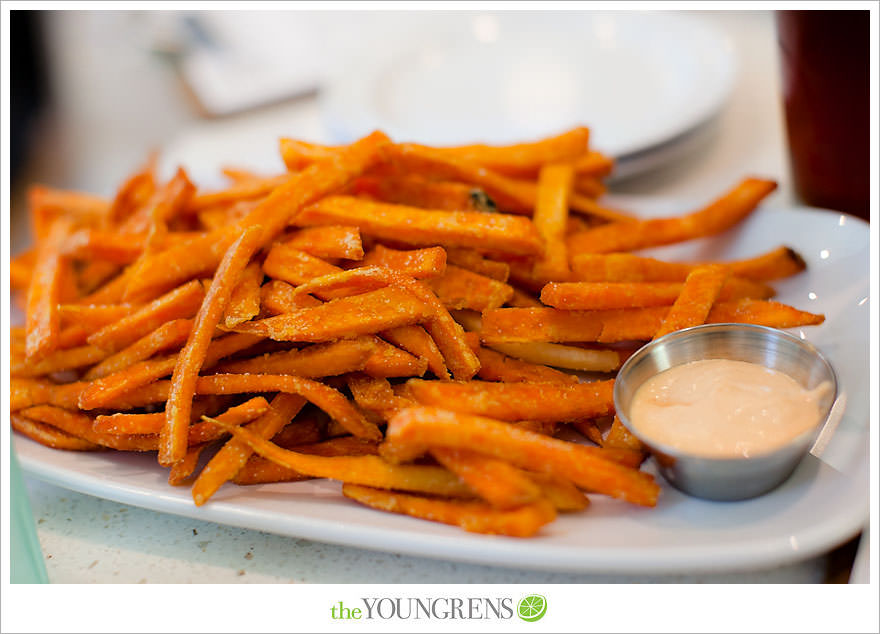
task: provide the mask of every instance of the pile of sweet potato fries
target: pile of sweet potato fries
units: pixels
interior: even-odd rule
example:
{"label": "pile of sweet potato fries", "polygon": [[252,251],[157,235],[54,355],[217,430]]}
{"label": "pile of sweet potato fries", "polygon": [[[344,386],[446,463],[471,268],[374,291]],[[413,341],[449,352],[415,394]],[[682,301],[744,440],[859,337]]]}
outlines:
{"label": "pile of sweet potato fries", "polygon": [[[773,301],[770,281],[801,272],[804,260],[785,246],[752,259],[722,263],[671,263],[634,255],[631,251],[718,234],[741,222],[776,185],[749,177],[703,209],[673,218],[640,220],[598,202],[613,162],[589,147],[586,127],[551,138],[513,146],[430,147],[393,143],[379,131],[345,147],[280,140],[287,173],[266,177],[230,167],[226,189],[203,192],[179,169],[167,183],[158,182],[154,158],[124,182],[112,200],[37,185],[29,193],[34,244],[10,262],[12,287],[26,314],[26,324],[12,329],[11,421],[17,431],[52,448],[71,450],[155,451],[172,485],[191,484],[194,503],[204,505],[221,486],[328,478],[341,481],[344,495],[372,507],[460,526],[468,531],[531,536],[560,512],[582,511],[589,503],[585,493],[607,495],[636,505],[655,506],[660,487],[640,466],[646,454],[613,414],[613,373],[642,341],[703,322],[744,322],[782,328],[822,323],[823,318]],[[600,373],[588,382],[565,370]]]}

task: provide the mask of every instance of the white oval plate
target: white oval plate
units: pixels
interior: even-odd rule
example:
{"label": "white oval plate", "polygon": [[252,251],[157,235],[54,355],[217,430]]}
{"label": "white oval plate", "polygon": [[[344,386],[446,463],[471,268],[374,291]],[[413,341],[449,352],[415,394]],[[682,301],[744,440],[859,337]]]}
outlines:
{"label": "white oval plate", "polygon": [[[342,497],[337,482],[319,481],[240,487],[227,485],[204,507],[196,508],[187,489],[168,486],[166,470],[157,466],[154,456],[53,451],[20,436],[14,438],[23,469],[31,475],[69,489],[154,510],[301,538],[405,554],[511,567],[584,572],[714,572],[771,567],[817,555],[849,539],[864,527],[868,514],[868,224],[831,212],[801,208],[759,210],[734,230],[717,237],[655,250],[664,257],[680,259],[731,259],[755,255],[785,243],[798,251],[808,263],[808,271],[778,284],[779,300],[827,316],[824,325],[803,329],[803,335],[819,346],[835,367],[848,400],[847,411],[821,457],[809,456],[785,484],[761,498],[740,502],[712,502],[686,497],[661,480],[662,494],[656,509],[642,509],[596,495],[586,512],[562,516],[531,540],[469,534],[456,528],[368,509]],[[615,201],[647,215],[682,213],[690,207],[675,202],[629,198]]]}
{"label": "white oval plate", "polygon": [[734,83],[736,65],[734,51],[725,37],[699,18],[670,14],[631,12],[509,12],[501,14],[477,15],[445,22],[440,15],[431,30],[412,35],[409,45],[377,43],[330,81],[320,95],[326,124],[336,141],[349,142],[374,129],[381,129],[398,141],[416,140],[429,144],[459,144],[480,140],[490,143],[508,143],[546,136],[577,125],[588,125],[594,132],[592,145],[620,160],[673,139],[703,123],[720,110]]}

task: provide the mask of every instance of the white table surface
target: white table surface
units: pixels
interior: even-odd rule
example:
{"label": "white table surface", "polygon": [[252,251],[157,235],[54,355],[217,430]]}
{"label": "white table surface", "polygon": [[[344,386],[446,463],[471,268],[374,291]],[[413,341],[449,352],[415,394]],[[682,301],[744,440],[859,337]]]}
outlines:
{"label": "white table surface", "polygon": [[[641,577],[541,572],[445,562],[316,543],[163,514],[87,496],[29,479],[28,488],[50,579],[53,583],[329,583],[387,582],[391,583],[446,582],[504,583],[725,582],[822,582],[826,573],[826,556],[779,568],[732,574]],[[178,158],[187,159],[194,146],[220,154],[246,137],[274,139],[282,133],[320,141],[325,138],[315,98],[305,99],[229,119],[201,121],[193,116],[165,70],[134,51],[109,58],[98,53],[103,39],[127,18],[112,14],[98,16],[71,14],[54,18],[48,28],[55,44],[56,84],[67,107],[52,120],[51,138],[61,139],[62,156],[49,159],[37,173],[57,183],[107,193],[151,146],[162,145]],[[793,200],[786,160],[773,18],[770,13],[741,12],[702,14],[731,37],[739,60],[738,80],[730,101],[716,124],[710,141],[688,158],[650,174],[614,185],[615,192],[700,199],[710,198],[748,172],[769,176],[781,182],[775,199],[782,204]],[[129,105],[138,100],[144,116],[136,127],[115,112],[122,95],[113,83],[113,77],[132,72],[141,73],[136,94],[127,96]],[[13,252],[21,230],[20,223],[13,223]],[[79,52],[71,57],[58,53],[73,48]]]}

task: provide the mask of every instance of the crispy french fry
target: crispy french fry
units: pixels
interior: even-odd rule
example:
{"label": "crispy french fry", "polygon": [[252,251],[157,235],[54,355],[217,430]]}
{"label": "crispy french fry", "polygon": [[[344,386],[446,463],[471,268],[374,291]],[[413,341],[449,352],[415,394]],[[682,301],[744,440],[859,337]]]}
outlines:
{"label": "crispy french fry", "polygon": [[314,278],[330,274],[341,270],[336,266],[287,244],[276,244],[271,249],[263,264],[263,270],[269,277],[296,285],[302,284]]}
{"label": "crispy french fry", "polygon": [[378,338],[373,338],[374,348],[372,353],[367,359],[363,367],[364,372],[371,376],[379,378],[422,376],[427,369],[427,360],[419,358]]}
{"label": "crispy french fry", "polygon": [[271,280],[261,287],[260,292],[261,309],[273,315],[291,312],[297,309],[321,305],[321,301],[308,295],[297,295],[293,286],[280,280]]}
{"label": "crispy french fry", "polygon": [[607,450],[580,445],[529,432],[492,419],[468,415],[435,408],[420,407],[402,410],[391,418],[384,443],[380,446],[380,455],[401,460],[405,460],[420,455],[426,447],[441,447],[466,448],[507,461],[524,469],[546,473],[572,482],[582,488],[644,506],[655,506],[659,488],[651,476],[602,457]]}
{"label": "crispy french fry", "polygon": [[[609,254],[579,254],[572,257],[572,267],[578,280],[586,282],[683,282],[689,273],[700,264],[669,262],[623,253],[611,253]],[[719,263],[728,266],[732,276],[759,282],[763,282],[790,276],[802,271],[807,266],[801,256],[788,247],[780,247],[762,255],[742,260]]]}
{"label": "crispy french fry", "polygon": [[331,259],[340,258],[352,260],[361,260],[364,256],[364,251],[361,240],[360,232],[357,227],[349,226],[331,226],[311,227],[301,229],[294,234],[292,238],[286,241],[286,245],[322,259]]}
{"label": "crispy french fry", "polygon": [[136,311],[121,319],[104,327],[90,335],[87,340],[91,344],[115,352],[127,347],[150,332],[154,331],[168,321],[175,319],[188,318],[192,317],[197,313],[205,294],[202,284],[197,280],[193,280],[147,304]]}
{"label": "crispy french fry", "polygon": [[70,220],[75,226],[95,226],[104,220],[110,206],[107,200],[93,195],[73,191],[56,189],[40,185],[33,185],[28,190],[28,204],[30,211],[32,235],[36,240],[43,240],[48,236],[51,226],[56,219],[63,218]]}
{"label": "crispy french fry", "polygon": [[79,347],[60,350],[50,353],[37,362],[29,362],[27,358],[11,364],[10,370],[11,376],[28,377],[36,377],[79,368],[91,365],[101,361],[109,354],[104,350],[93,346],[87,345]]}
{"label": "crispy french fry", "polygon": [[501,509],[511,509],[535,502],[542,497],[540,488],[523,472],[504,461],[469,450],[439,447],[431,450],[432,454],[440,464],[459,477],[465,484],[493,507]]}
{"label": "crispy french fry", "polygon": [[[247,485],[280,482],[299,481],[313,478],[297,471],[274,463],[258,455],[252,455],[246,464],[233,479],[234,484]],[[328,457],[349,456],[378,455],[378,444],[347,436],[310,444],[299,445],[294,448],[298,453]]]}
{"label": "crispy french fry", "polygon": [[93,330],[98,330],[107,325],[117,321],[137,310],[139,306],[127,303],[117,304],[84,304],[78,303],[68,304],[59,304],[57,310],[61,320],[62,328],[74,325],[80,326]]}
{"label": "crispy french fry", "polygon": [[446,181],[434,181],[416,176],[395,176],[384,178],[366,176],[357,179],[351,183],[346,193],[379,201],[422,208],[456,211],[487,211],[490,205],[495,206],[483,191],[468,184]]}
{"label": "crispy french fry", "polygon": [[[457,380],[466,380],[475,375],[479,368],[479,361],[464,340],[463,329],[452,317],[434,293],[421,282],[411,277],[382,267],[368,266],[317,279],[298,288],[297,292],[312,292],[343,288],[361,280],[365,283],[392,284],[404,288],[431,313],[424,325],[442,352],[447,366]],[[409,323],[400,323],[390,327],[409,325]]]}
{"label": "crispy french fry", "polygon": [[432,466],[391,464],[374,455],[328,457],[308,454],[282,449],[246,428],[223,425],[238,440],[245,443],[262,456],[287,468],[315,477],[322,477],[357,483],[382,488],[424,492],[439,495],[459,497],[470,497],[473,493],[446,469]]}
{"label": "crispy french fry", "polygon": [[555,136],[545,138],[535,142],[501,146],[493,146],[480,144],[463,146],[433,148],[438,153],[453,158],[460,158],[477,164],[503,175],[519,178],[527,178],[537,176],[542,166],[552,163],[566,162],[585,157],[589,138],[589,129],[584,127],[578,127]]}
{"label": "crispy french fry", "polygon": [[231,328],[238,324],[252,319],[258,315],[260,310],[260,289],[263,278],[263,272],[258,262],[252,262],[246,266],[238,282],[233,289],[230,297],[229,304],[224,313],[224,322],[227,328]]}
{"label": "crispy french fry", "polygon": [[538,274],[552,279],[563,280],[569,278],[570,273],[565,235],[574,170],[570,163],[548,164],[541,168],[539,175],[537,197],[533,218],[536,228],[544,241],[545,249],[543,256],[535,265]]}
{"label": "crispy french fry", "polygon": [[446,248],[448,262],[467,270],[496,280],[503,283],[507,281],[509,276],[509,265],[504,262],[487,259],[474,249],[466,248]]}
{"label": "crispy french fry", "polygon": [[82,377],[86,380],[94,380],[120,371],[136,363],[147,359],[159,352],[182,346],[187,339],[192,326],[192,320],[186,319],[177,319],[164,323],[151,333],[146,335],[129,346],[112,355],[105,358],[99,363],[93,367]]}
{"label": "crispy french fry", "polygon": [[608,433],[605,437],[602,446],[610,448],[626,449],[643,453],[645,453],[645,448],[638,438],[631,434],[621,422],[619,418],[615,416]]}
{"label": "crispy french fry", "polygon": [[143,435],[129,435],[125,436],[110,434],[104,434],[92,431],[93,420],[90,416],[47,405],[41,405],[22,410],[21,415],[27,418],[53,426],[71,435],[85,440],[91,443],[123,451],[152,451],[157,449],[157,436]]}
{"label": "crispy french fry", "polygon": [[[557,344],[531,341],[516,343],[488,343],[487,347],[508,356],[535,364],[580,371],[599,372],[610,372],[619,368],[623,361],[619,352],[614,350],[588,349]],[[469,311],[456,311],[455,318],[469,330],[479,332],[482,326],[481,316]]]}
{"label": "crispy french fry", "polygon": [[589,506],[590,502],[586,496],[569,481],[543,473],[528,472],[528,475],[540,489],[543,496],[550,501],[559,512],[571,512],[583,510]]}
{"label": "crispy french fry", "polygon": [[[568,311],[551,308],[535,309],[503,308],[484,312],[481,339],[487,345],[528,342],[589,342],[614,343],[624,341],[646,341],[652,339],[671,307],[645,308],[592,311]],[[782,328],[822,324],[824,316],[799,310],[787,305],[765,300],[742,299],[737,301],[716,303],[706,319],[706,323],[747,323]]]}
{"label": "crispy french fry", "polygon": [[489,214],[477,212],[427,210],[399,205],[373,202],[346,196],[330,196],[303,210],[296,220],[296,224],[302,226],[314,226],[332,224],[356,225],[364,235],[420,246],[445,245],[489,249],[512,254],[532,255],[541,253],[542,247],[540,237],[529,219],[507,214]]}
{"label": "crispy french fry", "polygon": [[[246,444],[232,438],[214,455],[195,480],[192,489],[193,500],[197,506],[204,505],[224,483],[234,477],[247,462],[253,452]],[[304,398],[295,394],[281,393],[274,397],[270,405],[270,409],[258,419],[248,426],[254,434],[264,438],[271,438],[289,423],[297,414],[306,402]]]}
{"label": "crispy french fry", "polygon": [[360,337],[355,339],[338,341],[322,344],[317,344],[298,350],[282,351],[263,355],[249,359],[228,362],[221,365],[218,370],[224,373],[242,374],[253,373],[287,374],[308,378],[316,378],[338,375],[362,370],[376,349],[376,341],[367,337]]}
{"label": "crispy french fry", "polygon": [[700,325],[704,323],[727,278],[728,272],[725,267],[718,265],[708,265],[695,268],[688,276],[684,283],[680,294],[666,315],[660,327],[654,336],[655,339],[680,329]]}
{"label": "crispy french fry", "polygon": [[202,210],[220,205],[225,205],[245,200],[257,199],[268,195],[280,187],[287,184],[293,179],[294,175],[288,174],[282,174],[277,176],[252,178],[234,184],[226,189],[218,191],[199,193],[189,202],[189,212]]}
{"label": "crispy french fry", "polygon": [[66,260],[62,254],[64,242],[70,230],[70,222],[60,220],[52,224],[45,239],[38,245],[37,260],[28,289],[26,319],[26,355],[33,360],[39,360],[57,348],[60,330],[60,318],[58,310],[62,269]]}
{"label": "crispy french fry", "polygon": [[399,409],[414,405],[413,401],[397,395],[387,380],[383,378],[371,377],[365,374],[360,373],[347,376],[347,383],[357,405],[365,411],[377,413],[384,421]]}
{"label": "crispy french fry", "polygon": [[186,343],[178,355],[174,369],[171,388],[166,406],[166,423],[160,435],[159,463],[167,467],[183,459],[187,448],[187,430],[197,378],[204,363],[214,331],[228,305],[233,291],[250,259],[260,245],[261,229],[258,225],[246,229],[242,234],[229,248],[221,261],[196,317]]}
{"label": "crispy french fry", "polygon": [[335,191],[379,161],[382,150],[389,142],[386,136],[377,132],[339,151],[332,160],[315,165],[295,175],[285,184],[277,188],[236,225],[215,230],[200,237],[169,248],[147,260],[141,275],[129,281],[126,297],[134,298],[166,289],[216,268],[226,250],[244,229],[251,226],[261,226],[260,248],[270,243],[301,209],[330,192]]}
{"label": "crispy french fry", "polygon": [[614,412],[613,395],[613,380],[584,383],[549,383],[527,382],[505,383],[479,381],[455,382],[426,381],[418,379],[410,379],[407,383],[409,393],[420,404],[447,408],[455,411],[509,421],[529,420],[538,421],[567,421],[605,415]]}
{"label": "crispy french fry", "polygon": [[441,379],[448,380],[450,376],[441,352],[432,338],[421,326],[413,325],[400,327],[380,332],[380,336],[391,343],[424,360],[428,369]]}
{"label": "crispy french fry", "polygon": [[54,449],[77,451],[91,451],[103,449],[101,445],[91,442],[70,434],[48,424],[27,418],[18,414],[13,413],[10,417],[12,429],[41,444]]}
{"label": "crispy french fry", "polygon": [[363,417],[342,394],[327,385],[313,380],[287,375],[251,374],[238,375],[230,374],[217,374],[199,377],[196,382],[195,391],[199,394],[221,394],[275,392],[282,392],[300,395],[328,413],[352,434],[360,438],[378,440],[383,436],[376,426],[366,421]]}
{"label": "crispy french fry", "polygon": [[336,299],[321,305],[297,309],[277,316],[258,321],[247,322],[236,327],[236,331],[256,334],[282,341],[313,342],[332,341],[341,338],[352,338],[366,334],[372,334],[392,328],[422,322],[433,317],[433,313],[424,303],[407,291],[398,288],[386,287],[368,293]]}
{"label": "crispy french fry", "polygon": [[344,495],[370,507],[461,527],[466,531],[487,534],[499,534],[514,537],[529,537],[535,535],[542,526],[554,520],[556,515],[553,506],[548,502],[543,500],[512,510],[497,510],[484,503],[442,500],[386,491],[380,489],[346,483],[342,490]]}
{"label": "crispy french fry", "polygon": [[492,308],[498,308],[507,302],[513,295],[513,287],[488,277],[484,276],[454,265],[448,265],[444,274],[427,282],[430,287],[448,309],[468,309],[480,311]]}
{"label": "crispy french fry", "polygon": [[702,209],[687,215],[677,217],[653,219],[624,223],[612,223],[569,236],[568,247],[570,254],[593,253],[606,253],[635,250],[713,235],[723,232],[742,220],[757,207],[760,202],[776,188],[776,182],[751,178],[743,181],[723,196]]}
{"label": "crispy french fry", "polygon": [[477,345],[476,352],[480,362],[479,378],[488,381],[513,382],[551,382],[578,383],[578,378],[574,375],[558,371],[546,366],[514,358],[493,350]]}
{"label": "crispy french fry", "polygon": [[156,174],[158,154],[154,152],[148,156],[146,163],[140,167],[121,185],[108,209],[105,213],[104,226],[117,226],[123,223],[132,215],[146,205],[156,190]]}
{"label": "crispy french fry", "polygon": [[[672,305],[682,292],[683,284],[675,282],[582,282],[566,283],[547,284],[541,291],[541,301],[550,306],[570,310],[598,310]],[[759,282],[733,277],[729,277],[724,283],[718,295],[718,301],[730,301],[745,298],[767,299],[773,295],[773,289]]]}
{"label": "crispy french fry", "polygon": [[375,246],[365,257],[361,263],[365,266],[382,266],[413,277],[417,279],[428,279],[443,275],[447,265],[447,252],[441,247],[433,247],[402,251],[388,248],[380,244]]}

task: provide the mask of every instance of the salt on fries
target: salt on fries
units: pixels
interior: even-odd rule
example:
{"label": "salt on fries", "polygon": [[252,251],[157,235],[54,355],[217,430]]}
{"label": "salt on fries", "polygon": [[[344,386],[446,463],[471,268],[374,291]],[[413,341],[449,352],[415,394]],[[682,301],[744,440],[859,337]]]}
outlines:
{"label": "salt on fries", "polygon": [[[29,196],[35,247],[10,262],[11,284],[26,313],[25,326],[12,329],[12,428],[49,448],[72,450],[155,451],[172,484],[191,484],[194,503],[205,504],[221,486],[330,478],[343,482],[342,494],[367,506],[459,526],[469,531],[531,537],[559,513],[589,510],[587,494],[607,496],[640,506],[655,506],[660,488],[640,467],[646,454],[613,414],[613,373],[639,343],[702,322],[735,321],[784,328],[822,323],[823,317],[772,301],[772,281],[804,270],[803,259],[785,247],[741,261],[682,263],[646,258],[630,251],[718,234],[743,221],[776,186],[770,181],[749,177],[703,208],[677,217],[643,220],[598,202],[614,162],[588,146],[589,130],[577,128],[555,137],[511,146],[474,145],[442,148],[393,143],[378,131],[348,146],[331,147],[282,138],[280,150],[289,172],[266,176],[227,167],[228,188],[215,191],[198,190],[181,169],[165,184],[158,182],[154,156],[122,184],[113,199],[35,186]],[[564,369],[601,373],[595,381],[583,381]]]}

